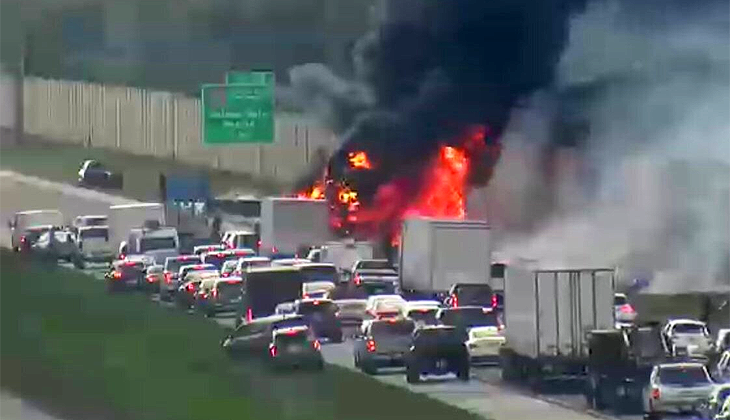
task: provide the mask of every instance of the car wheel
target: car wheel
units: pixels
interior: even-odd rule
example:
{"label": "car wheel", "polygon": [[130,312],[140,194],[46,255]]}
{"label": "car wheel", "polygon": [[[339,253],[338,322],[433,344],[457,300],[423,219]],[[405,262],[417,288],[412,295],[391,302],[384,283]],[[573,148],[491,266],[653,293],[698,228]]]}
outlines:
{"label": "car wheel", "polygon": [[406,381],[411,384],[414,384],[419,382],[420,380],[420,376],[418,372],[414,369],[409,367],[407,367],[406,372]]}
{"label": "car wheel", "polygon": [[373,362],[371,362],[365,361],[361,362],[361,370],[365,373],[369,375],[376,375],[377,373],[377,368],[371,363]]}
{"label": "car wheel", "polygon": [[457,372],[457,378],[462,381],[469,381],[470,375],[470,370],[467,363],[467,365],[461,369]]}

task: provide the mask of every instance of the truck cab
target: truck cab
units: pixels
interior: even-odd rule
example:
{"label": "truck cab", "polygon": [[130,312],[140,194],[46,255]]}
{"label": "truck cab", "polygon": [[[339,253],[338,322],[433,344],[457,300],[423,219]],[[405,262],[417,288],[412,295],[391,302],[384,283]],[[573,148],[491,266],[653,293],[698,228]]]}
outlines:
{"label": "truck cab", "polygon": [[172,227],[168,227],[148,228],[134,228],[129,232],[128,240],[120,245],[120,254],[124,255],[141,254],[152,258],[158,262],[162,262],[168,257],[179,255],[179,239],[177,229]]}

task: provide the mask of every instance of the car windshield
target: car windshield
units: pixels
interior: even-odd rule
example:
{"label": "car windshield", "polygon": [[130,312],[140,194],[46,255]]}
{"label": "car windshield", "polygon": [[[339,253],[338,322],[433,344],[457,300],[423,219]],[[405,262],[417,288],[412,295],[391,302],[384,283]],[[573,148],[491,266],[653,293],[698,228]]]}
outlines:
{"label": "car windshield", "polygon": [[486,311],[481,308],[461,308],[455,309],[445,310],[442,314],[440,321],[446,325],[466,327],[483,326],[499,326],[500,323],[497,314],[491,311]]}
{"label": "car windshield", "polygon": [[140,251],[145,252],[164,249],[172,249],[176,248],[176,242],[174,237],[146,237],[140,239]]}
{"label": "car windshield", "polygon": [[626,296],[618,295],[614,297],[614,305],[616,306],[620,306],[625,304],[628,303]]}
{"label": "car windshield", "polygon": [[394,336],[411,335],[416,326],[413,321],[399,321],[391,322],[385,321],[387,322],[375,322],[371,325],[370,334],[374,337]]}
{"label": "car windshield", "polygon": [[705,370],[699,366],[679,366],[677,367],[662,367],[659,371],[659,383],[667,385],[678,385],[683,386],[702,385],[706,385],[710,383],[710,380]]}
{"label": "car windshield", "polygon": [[88,229],[80,230],[79,235],[82,240],[93,238],[103,239],[108,241],[109,235],[109,230],[105,228],[92,228]]}
{"label": "car windshield", "polygon": [[673,329],[674,333],[697,334],[705,334],[705,327],[700,324],[687,323],[685,324],[676,324]]}

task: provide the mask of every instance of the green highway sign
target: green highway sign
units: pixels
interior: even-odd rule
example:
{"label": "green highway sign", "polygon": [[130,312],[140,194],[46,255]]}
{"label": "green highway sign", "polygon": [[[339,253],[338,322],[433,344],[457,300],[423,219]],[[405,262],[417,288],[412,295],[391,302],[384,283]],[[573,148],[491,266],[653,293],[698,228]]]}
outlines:
{"label": "green highway sign", "polygon": [[237,71],[233,70],[227,72],[225,82],[227,84],[237,84],[241,83],[245,84],[268,85],[274,85],[274,73],[271,71]]}
{"label": "green highway sign", "polygon": [[261,78],[262,83],[208,84],[202,86],[201,98],[202,106],[202,133],[203,143],[207,145],[241,143],[272,143],[274,139],[274,81],[272,73],[270,78]]}

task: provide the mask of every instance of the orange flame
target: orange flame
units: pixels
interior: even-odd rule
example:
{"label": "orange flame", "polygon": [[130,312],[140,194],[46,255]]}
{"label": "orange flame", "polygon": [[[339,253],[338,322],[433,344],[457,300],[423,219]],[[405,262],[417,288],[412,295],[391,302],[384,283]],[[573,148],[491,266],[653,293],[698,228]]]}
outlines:
{"label": "orange flame", "polygon": [[348,159],[352,168],[359,169],[372,169],[372,165],[366,152],[362,151],[356,152],[350,152],[348,155]]}
{"label": "orange flame", "polygon": [[424,190],[416,202],[405,211],[404,216],[418,216],[463,219],[465,215],[465,191],[469,165],[469,161],[464,150],[450,146],[441,146],[437,159]]}
{"label": "orange flame", "polygon": [[324,189],[320,182],[317,182],[306,190],[297,193],[297,198],[304,199],[325,199]]}

